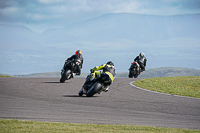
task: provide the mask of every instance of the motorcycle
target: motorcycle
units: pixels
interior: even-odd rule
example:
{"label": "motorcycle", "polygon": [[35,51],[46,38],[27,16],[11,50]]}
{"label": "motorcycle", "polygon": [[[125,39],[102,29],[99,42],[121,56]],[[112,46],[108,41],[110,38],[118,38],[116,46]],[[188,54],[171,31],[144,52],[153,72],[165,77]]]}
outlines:
{"label": "motorcycle", "polygon": [[129,69],[129,78],[134,78],[132,77],[137,78],[141,72],[141,70],[140,66],[137,62],[133,62],[132,64],[131,62],[131,65]]}
{"label": "motorcycle", "polygon": [[109,76],[106,74],[102,74],[102,76],[91,81],[91,74],[89,74],[86,78],[85,82],[83,86],[79,92],[79,96],[82,96],[84,94],[88,97],[92,97],[94,95],[98,93],[99,94],[103,91],[105,91],[105,88],[106,86],[104,82],[109,81]]}
{"label": "motorcycle", "polygon": [[77,61],[68,61],[66,64],[65,69],[62,69],[61,74],[60,82],[63,83],[67,80],[72,79],[70,78],[74,78],[72,77],[77,73],[73,71],[77,69],[75,68],[82,62],[79,60],[75,60]]}

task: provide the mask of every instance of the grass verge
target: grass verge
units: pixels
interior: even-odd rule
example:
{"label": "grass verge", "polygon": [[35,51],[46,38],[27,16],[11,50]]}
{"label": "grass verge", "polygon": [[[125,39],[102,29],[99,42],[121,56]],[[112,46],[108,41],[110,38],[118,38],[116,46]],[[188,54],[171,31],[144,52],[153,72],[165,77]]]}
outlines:
{"label": "grass verge", "polygon": [[0,77],[11,77],[13,76],[5,75],[0,75]]}
{"label": "grass verge", "polygon": [[200,77],[198,76],[183,76],[179,77],[165,77],[153,78],[137,80],[134,84],[135,85],[139,87],[154,91],[171,94],[176,95],[191,97],[200,98]]}
{"label": "grass verge", "polygon": [[30,121],[12,120],[0,119],[0,132],[5,133],[25,133],[29,132],[46,133],[72,133],[92,133],[90,132],[106,133],[110,132],[117,133],[163,133],[189,133],[200,133],[200,130],[181,129],[171,128],[165,128],[149,126],[143,126],[123,125],[112,125],[92,124],[82,124],[64,123],[40,122],[34,121]]}

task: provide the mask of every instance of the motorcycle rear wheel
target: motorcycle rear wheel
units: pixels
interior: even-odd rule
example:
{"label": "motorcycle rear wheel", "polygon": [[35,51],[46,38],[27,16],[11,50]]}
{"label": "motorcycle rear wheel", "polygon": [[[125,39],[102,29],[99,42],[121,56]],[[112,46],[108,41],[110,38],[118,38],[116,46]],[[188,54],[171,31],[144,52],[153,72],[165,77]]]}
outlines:
{"label": "motorcycle rear wheel", "polygon": [[60,82],[63,83],[66,81],[64,80],[69,80],[71,77],[71,70],[66,70],[61,76]]}
{"label": "motorcycle rear wheel", "polygon": [[100,82],[96,82],[91,88],[91,89],[87,91],[86,95],[87,97],[91,97],[98,92],[99,92],[102,86]]}
{"label": "motorcycle rear wheel", "polygon": [[133,76],[135,77],[133,78],[136,78],[140,75],[137,74]]}

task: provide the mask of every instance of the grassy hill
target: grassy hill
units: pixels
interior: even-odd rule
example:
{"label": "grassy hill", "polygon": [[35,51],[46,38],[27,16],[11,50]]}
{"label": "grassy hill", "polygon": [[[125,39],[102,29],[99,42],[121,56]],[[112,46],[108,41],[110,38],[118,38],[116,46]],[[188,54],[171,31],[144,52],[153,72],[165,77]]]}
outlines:
{"label": "grassy hill", "polygon": [[150,69],[140,75],[141,77],[145,78],[160,77],[167,77],[182,76],[200,76],[200,70],[194,69],[184,68],[168,67],[161,67],[163,68],[151,69]]}
{"label": "grassy hill", "polygon": [[[160,68],[148,69],[144,72],[143,72],[137,77],[140,78],[146,78],[161,77],[168,77],[183,76],[200,76],[200,70],[194,69],[185,68],[171,67],[162,67]],[[126,73],[118,73],[118,77],[128,77],[128,72]]]}
{"label": "grassy hill", "polygon": [[[194,69],[185,68],[169,67],[164,67],[160,68],[148,69],[146,71],[141,73],[138,78],[145,78],[162,77],[166,77],[183,76],[200,76],[200,70]],[[18,77],[60,77],[60,72],[50,72],[48,73],[37,73],[26,75],[15,75]],[[128,72],[119,72],[118,74],[117,72],[117,77],[128,77]],[[85,77],[89,74],[87,73],[83,73],[79,76],[76,77]]]}

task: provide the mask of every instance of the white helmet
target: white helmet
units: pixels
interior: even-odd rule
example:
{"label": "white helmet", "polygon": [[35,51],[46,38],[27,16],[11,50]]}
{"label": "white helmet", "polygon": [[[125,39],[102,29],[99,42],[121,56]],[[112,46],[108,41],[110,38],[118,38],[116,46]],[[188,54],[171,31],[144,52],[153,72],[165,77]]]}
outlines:
{"label": "white helmet", "polygon": [[139,55],[140,57],[144,57],[145,55],[145,54],[141,52]]}

